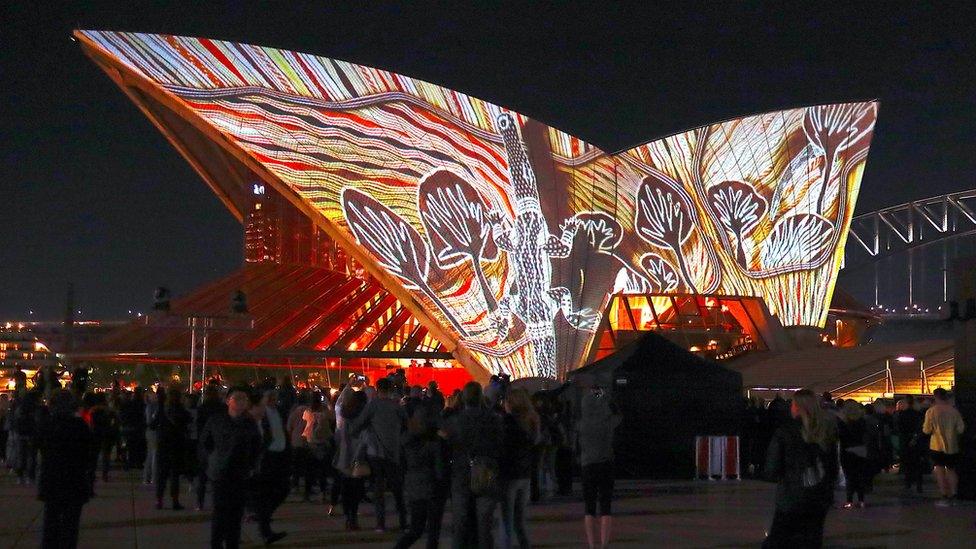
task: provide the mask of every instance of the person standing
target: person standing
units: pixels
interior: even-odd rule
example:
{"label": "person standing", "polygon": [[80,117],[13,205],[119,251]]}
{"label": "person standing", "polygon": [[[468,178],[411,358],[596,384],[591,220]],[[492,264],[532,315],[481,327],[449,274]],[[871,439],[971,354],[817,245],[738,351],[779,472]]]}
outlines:
{"label": "person standing", "polygon": [[909,396],[898,402],[894,420],[898,438],[900,470],[904,477],[904,486],[907,491],[915,486],[918,493],[922,493],[923,483],[923,466],[924,450],[922,429],[924,417],[915,407],[913,398]]}
{"label": "person standing", "polygon": [[930,436],[929,449],[934,468],[934,472],[942,497],[935,505],[942,506],[949,506],[955,498],[958,484],[957,469],[960,451],[959,439],[965,428],[962,416],[950,402],[948,392],[942,388],[937,388],[933,394],[935,400],[934,404],[926,411],[923,424],[923,432]]}
{"label": "person standing", "polygon": [[39,429],[37,440],[41,456],[41,471],[38,487],[38,497],[44,504],[43,532],[41,546],[45,549],[70,549],[78,546],[80,516],[83,506],[92,496],[92,462],[88,458],[96,447],[88,425],[77,415],[78,404],[76,398],[69,390],[59,390],[52,395],[50,402],[50,416]]}
{"label": "person standing", "polygon": [[439,434],[449,442],[452,451],[451,492],[451,501],[454,526],[451,546],[457,549],[476,546],[484,549],[493,547],[491,533],[494,511],[497,505],[499,487],[480,482],[494,476],[497,480],[497,466],[502,444],[502,418],[487,408],[480,384],[472,381],[465,385],[461,394],[462,410],[448,418]]}
{"label": "person standing", "polygon": [[764,473],[768,480],[777,482],[775,512],[771,528],[762,546],[766,549],[818,548],[822,546],[824,522],[833,500],[833,492],[838,473],[837,452],[837,421],[820,407],[816,394],[805,389],[795,392],[789,409],[792,419],[781,424],[774,433],[767,453]]}
{"label": "person standing", "polygon": [[393,384],[389,378],[380,378],[376,384],[377,396],[367,404],[362,414],[347,426],[353,435],[365,434],[370,442],[366,449],[372,475],[374,490],[373,502],[376,519],[376,530],[382,532],[386,530],[385,516],[385,493],[388,487],[393,494],[399,521],[400,530],[407,529],[407,520],[402,488],[402,472],[400,468],[400,446],[406,418],[403,409],[391,395]]}
{"label": "person standing", "polygon": [[7,444],[9,436],[9,425],[7,420],[10,410],[10,396],[5,393],[0,395],[0,461],[5,465],[9,466],[7,459]]}
{"label": "person standing", "polygon": [[207,471],[207,456],[202,451],[203,446],[198,443],[207,424],[212,417],[227,414],[227,406],[220,398],[216,383],[209,383],[203,393],[202,400],[198,407],[195,420],[197,436],[197,458],[199,465],[195,482],[196,510],[200,512],[204,507],[208,480]]}
{"label": "person standing", "polygon": [[438,487],[445,475],[440,444],[429,406],[419,405],[411,408],[402,448],[403,461],[405,465],[404,482],[404,493],[409,510],[410,518],[410,526],[398,540],[395,547],[399,549],[406,549],[422,537],[426,531],[428,538],[426,545],[428,549],[436,549],[439,541],[439,524],[442,516],[438,509]]}
{"label": "person standing", "polygon": [[188,443],[188,427],[191,420],[190,415],[183,405],[182,392],[175,384],[169,388],[165,398],[160,400],[157,423],[157,475],[155,479],[156,509],[163,509],[163,497],[167,483],[169,482],[173,510],[182,510],[183,506],[179,503],[179,480],[184,468],[184,464]]}
{"label": "person standing", "polygon": [[144,417],[146,449],[143,471],[143,484],[152,484],[158,477],[158,431],[160,416],[160,408],[166,396],[161,385],[156,391],[150,390],[146,392],[146,401],[144,409]]}
{"label": "person standing", "polygon": [[207,475],[213,486],[213,510],[211,524],[211,548],[216,548],[236,549],[240,545],[241,525],[247,493],[246,486],[254,475],[260,453],[261,437],[255,422],[247,412],[250,405],[248,393],[243,388],[230,391],[227,400],[227,413],[213,416],[208,422],[200,438],[200,443],[207,456]]}
{"label": "person standing", "polygon": [[343,390],[336,402],[335,408],[337,425],[335,436],[337,448],[334,459],[334,468],[341,479],[341,494],[343,511],[346,517],[345,526],[347,530],[359,530],[358,517],[358,508],[364,494],[364,478],[360,475],[361,465],[366,459],[362,434],[353,434],[349,426],[362,413],[368,403],[363,378],[353,378]]}
{"label": "person standing", "polygon": [[[614,409],[610,401],[610,397],[602,387],[595,386],[581,400],[581,417],[579,430],[580,461],[582,469],[583,493],[585,509],[584,526],[587,543],[590,549],[597,547],[606,548],[611,539],[612,517],[611,505],[613,497],[614,475],[613,434],[621,419]],[[597,536],[597,516],[599,516],[599,536]]]}
{"label": "person standing", "polygon": [[523,549],[530,547],[526,520],[530,493],[530,479],[532,472],[533,449],[540,437],[540,419],[533,406],[528,394],[524,389],[516,388],[508,391],[504,401],[505,414],[503,418],[503,443],[499,470],[502,483],[502,518],[505,536],[502,546],[507,548],[512,547],[516,538]]}
{"label": "person standing", "polygon": [[277,403],[274,389],[269,389],[255,395],[249,412],[259,429],[262,439],[262,450],[258,472],[253,484],[253,500],[251,505],[256,515],[260,533],[265,545],[270,545],[284,538],[287,534],[283,532],[274,532],[271,528],[272,515],[286,498],[290,489],[287,444],[282,421],[276,407]]}
{"label": "person standing", "polygon": [[17,460],[16,471],[18,478],[18,484],[25,483],[29,484],[34,482],[36,478],[37,456],[38,450],[37,446],[38,424],[41,412],[40,392],[35,389],[25,393],[18,401],[14,411],[14,429],[16,434],[17,448]]}
{"label": "person standing", "polygon": [[301,413],[304,426],[302,433],[302,438],[307,449],[305,468],[305,480],[304,501],[309,501],[314,487],[318,487],[323,502],[327,501],[327,479],[332,457],[333,433],[332,427],[333,417],[330,416],[328,407],[323,404],[323,398],[320,393],[316,392],[311,394],[311,405]]}
{"label": "person standing", "polygon": [[[844,403],[842,410],[842,418],[839,424],[839,437],[841,452],[840,461],[846,481],[846,498],[845,509],[851,509],[858,505],[862,508],[866,506],[865,495],[869,487],[871,476],[868,442],[869,438],[864,408],[861,404],[853,400],[849,400]],[[859,501],[855,503],[855,496]]]}

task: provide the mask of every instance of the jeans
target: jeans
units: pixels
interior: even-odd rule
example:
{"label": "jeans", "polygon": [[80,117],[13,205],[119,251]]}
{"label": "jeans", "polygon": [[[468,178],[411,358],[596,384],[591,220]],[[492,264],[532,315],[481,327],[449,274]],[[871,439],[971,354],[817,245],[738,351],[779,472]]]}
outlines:
{"label": "jeans", "polygon": [[358,506],[362,499],[365,490],[363,478],[355,478],[342,475],[342,483],[341,494],[343,509],[348,524],[354,525],[358,525]]}
{"label": "jeans", "polygon": [[509,480],[505,483],[502,504],[502,518],[505,536],[502,547],[511,548],[517,538],[520,547],[524,549],[530,547],[527,531],[527,510],[530,492],[530,478]]}
{"label": "jeans", "polygon": [[[432,500],[422,500],[414,500],[409,503],[410,523],[409,528],[398,540],[395,546],[396,549],[406,549],[422,537],[427,527],[431,513]],[[428,541],[428,547],[431,547],[430,543],[431,541],[429,536]],[[436,538],[433,542],[436,548]]]}
{"label": "jeans", "polygon": [[178,458],[172,455],[161,455],[157,450],[155,459],[156,465],[155,489],[157,501],[162,501],[167,482],[170,482],[170,492],[171,498],[174,504],[178,503],[179,498],[180,472]]}
{"label": "jeans", "polygon": [[476,547],[488,549],[493,548],[491,532],[493,524],[493,515],[498,500],[493,496],[475,496],[470,491],[468,478],[455,476],[452,485],[452,506],[454,530],[452,540],[452,548],[457,549]]}
{"label": "jeans", "polygon": [[284,501],[290,491],[288,457],[285,452],[275,452],[267,451],[263,459],[261,472],[256,480],[257,490],[254,505],[258,521],[259,530],[263,538],[267,538],[272,534],[271,523],[273,514]]}
{"label": "jeans", "polygon": [[74,549],[78,544],[80,517],[83,503],[79,502],[46,502],[44,506],[43,531],[41,545],[42,549]]}
{"label": "jeans", "polygon": [[37,452],[37,448],[33,437],[29,436],[18,435],[17,440],[18,444],[17,453],[18,460],[16,470],[19,479],[34,481],[36,478]]}
{"label": "jeans", "polygon": [[403,484],[400,468],[395,462],[386,459],[372,457],[369,459],[374,485],[374,506],[377,524],[377,528],[386,528],[385,517],[385,494],[387,487],[392,492],[398,515],[400,529],[407,528],[407,520],[402,488]]}
{"label": "jeans", "polygon": [[158,444],[157,431],[146,429],[146,437],[147,449],[143,469],[143,482],[148,483],[152,482],[157,478],[158,472],[157,454]]}
{"label": "jeans", "polygon": [[213,488],[213,509],[211,527],[211,549],[236,549],[240,546],[241,527],[246,497],[246,490],[243,481],[215,481]]}

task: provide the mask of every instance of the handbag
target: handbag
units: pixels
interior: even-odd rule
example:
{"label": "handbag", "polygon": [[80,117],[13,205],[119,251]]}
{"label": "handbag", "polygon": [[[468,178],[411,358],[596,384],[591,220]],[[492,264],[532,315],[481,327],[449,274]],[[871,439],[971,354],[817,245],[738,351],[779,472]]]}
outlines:
{"label": "handbag", "polygon": [[366,458],[365,453],[366,436],[360,438],[359,444],[356,450],[356,454],[351,464],[350,475],[353,478],[365,478],[371,476],[372,472],[369,463]]}
{"label": "handbag", "polygon": [[372,471],[368,461],[362,459],[358,459],[353,461],[350,474],[352,478],[365,478],[371,476]]}
{"label": "handbag", "polygon": [[491,494],[498,492],[499,476],[499,471],[497,462],[492,458],[480,456],[471,458],[470,463],[470,490],[474,496],[479,496]]}

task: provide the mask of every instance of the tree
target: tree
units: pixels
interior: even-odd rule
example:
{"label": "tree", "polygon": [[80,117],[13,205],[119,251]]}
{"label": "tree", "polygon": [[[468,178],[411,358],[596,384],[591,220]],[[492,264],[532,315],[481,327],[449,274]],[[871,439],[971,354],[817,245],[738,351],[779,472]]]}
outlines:
{"label": "tree", "polygon": [[741,181],[724,181],[708,189],[709,202],[716,213],[722,226],[736,238],[736,260],[744,269],[748,268],[745,253],[744,240],[758,224],[760,220],[768,212],[768,205],[765,199],[749,184]]}
{"label": "tree", "polygon": [[346,221],[359,244],[372,254],[381,267],[404,282],[405,287],[419,290],[436,305],[445,318],[450,322],[462,337],[467,337],[467,333],[458,320],[434,292],[428,283],[431,259],[428,244],[415,228],[394,212],[371,196],[356,189],[348,187],[342,190],[340,197]]}
{"label": "tree", "polygon": [[422,180],[418,192],[418,207],[438,263],[443,268],[455,267],[467,260],[471,261],[476,276],[479,282],[489,312],[495,311],[499,305],[480,264],[482,260],[496,260],[499,254],[492,235],[492,227],[487,218],[488,210],[479,192],[472,185],[455,174],[446,170],[436,170]]}
{"label": "tree", "polygon": [[825,157],[824,161],[823,176],[817,202],[817,213],[822,214],[826,208],[824,201],[833,166],[841,152],[856,145],[867,145],[866,136],[870,135],[874,125],[874,103],[850,103],[842,104],[822,105],[808,108],[804,116],[803,130],[811,145]]}
{"label": "tree", "polygon": [[664,174],[654,174],[644,178],[637,192],[636,216],[635,225],[639,237],[652,244],[672,250],[677,260],[680,272],[684,282],[692,293],[698,293],[687,267],[682,249],[682,245],[689,237],[694,227],[691,214],[691,207],[687,198],[679,189],[679,184]]}

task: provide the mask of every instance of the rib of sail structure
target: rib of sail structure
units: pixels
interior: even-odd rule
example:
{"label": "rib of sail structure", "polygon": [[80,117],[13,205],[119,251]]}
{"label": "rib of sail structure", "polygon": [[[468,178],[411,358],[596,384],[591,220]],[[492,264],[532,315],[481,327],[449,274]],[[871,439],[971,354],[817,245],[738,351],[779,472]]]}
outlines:
{"label": "rib of sail structure", "polygon": [[877,114],[877,102],[861,102],[805,107],[748,116],[694,129],[610,155],[574,136],[470,95],[395,73],[302,53],[208,39],[122,32],[77,31],[84,48],[188,158],[232,211],[239,190],[259,181],[273,186],[355,257],[473,372],[558,377],[583,364],[611,295],[620,292],[677,292],[761,297],[784,325],[824,325]]}

